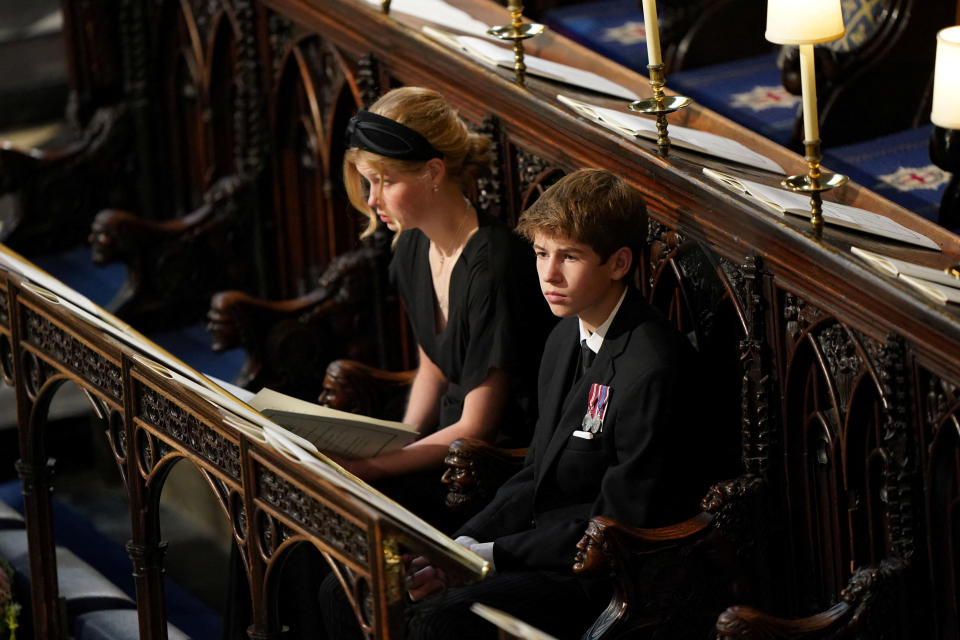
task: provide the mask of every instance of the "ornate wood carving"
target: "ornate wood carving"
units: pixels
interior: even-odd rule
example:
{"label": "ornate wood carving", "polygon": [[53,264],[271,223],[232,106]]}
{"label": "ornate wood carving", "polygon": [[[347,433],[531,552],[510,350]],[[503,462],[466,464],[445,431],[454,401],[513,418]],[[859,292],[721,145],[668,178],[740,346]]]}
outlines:
{"label": "ornate wood carving", "polygon": [[824,317],[824,313],[806,301],[789,292],[784,292],[783,303],[783,316],[786,323],[786,330],[791,342],[791,349],[801,333]]}
{"label": "ornate wood carving", "polygon": [[360,57],[357,63],[358,69],[356,76],[356,80],[362,102],[365,107],[371,106],[381,95],[380,76],[380,67],[379,62],[373,54],[368,53]]}
{"label": "ornate wood carving", "polygon": [[208,41],[209,34],[214,17],[220,9],[220,0],[189,0],[193,20],[198,28],[201,41],[204,42]]}
{"label": "ornate wood carving", "polygon": [[257,470],[257,487],[258,497],[307,531],[330,543],[333,547],[360,563],[364,564],[368,563],[368,547],[367,538],[363,529],[318,500],[306,494],[297,487],[261,465]]}
{"label": "ornate wood carving", "polygon": [[42,316],[28,309],[23,310],[23,339],[85,380],[93,384],[110,397],[119,401],[122,391],[122,378],[120,368]]}
{"label": "ornate wood carving", "polygon": [[7,297],[8,293],[6,289],[0,290],[0,326],[9,330],[10,326],[9,301]]}
{"label": "ornate wood carving", "polygon": [[504,184],[501,173],[504,166],[503,147],[501,136],[501,128],[499,119],[491,115],[484,118],[476,132],[489,138],[492,142],[492,152],[494,159],[491,175],[480,177],[477,181],[477,190],[476,203],[479,210],[491,216],[498,217],[502,216],[502,203],[504,199]]}
{"label": "ornate wood carving", "polygon": [[236,480],[240,479],[240,458],[238,446],[208,426],[193,414],[147,387],[137,383],[135,388],[136,408],[136,416],[152,426],[158,431],[173,439],[188,450]]}
{"label": "ornate wood carving", "polygon": [[885,403],[885,411],[882,435],[883,450],[887,453],[887,464],[884,469],[884,483],[888,524],[892,548],[897,556],[908,562],[914,557],[916,550],[916,528],[921,505],[916,504],[913,493],[917,480],[917,450],[910,423],[906,353],[906,342],[900,335],[891,334],[879,355],[878,377]]}
{"label": "ornate wood carving", "polygon": [[293,21],[288,17],[271,10],[268,13],[268,26],[270,50],[272,56],[273,72],[275,75],[280,73],[283,63],[288,51],[293,44],[295,31]]}
{"label": "ornate wood carving", "polygon": [[523,211],[533,203],[539,196],[544,191],[563,176],[564,172],[561,168],[554,166],[532,153],[514,145],[515,165],[517,169],[517,181],[518,187],[516,194],[520,199],[518,211]]}
{"label": "ornate wood carving", "polygon": [[852,339],[845,328],[838,324],[832,324],[816,332],[815,336],[827,364],[830,375],[836,389],[835,397],[839,404],[838,408],[843,416],[846,412],[854,383],[863,363]]}
{"label": "ornate wood carving", "polygon": [[241,174],[249,176],[258,176],[263,170],[266,162],[267,140],[266,106],[261,79],[258,50],[256,13],[253,0],[233,0],[234,9],[240,32],[236,44],[237,72],[237,92],[234,105],[235,163]]}
{"label": "ornate wood carving", "polygon": [[761,291],[761,259],[756,256],[748,256],[742,270],[735,271],[741,274],[743,310],[746,322],[746,336],[739,346],[744,373],[741,391],[741,407],[743,455],[743,461],[747,472],[766,478],[769,470],[771,452],[777,444],[774,414],[771,410],[772,382],[769,363],[770,354],[765,342],[765,306]]}
{"label": "ornate wood carving", "polygon": [[944,379],[927,371],[921,371],[921,380],[925,380],[925,386],[923,400],[924,411],[923,415],[925,423],[924,438],[925,443],[932,442],[948,411],[958,400],[958,389],[955,385]]}

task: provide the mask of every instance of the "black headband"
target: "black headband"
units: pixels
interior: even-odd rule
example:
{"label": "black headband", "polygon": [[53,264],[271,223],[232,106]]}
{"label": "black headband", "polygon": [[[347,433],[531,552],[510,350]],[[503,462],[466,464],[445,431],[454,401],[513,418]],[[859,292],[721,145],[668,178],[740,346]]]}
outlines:
{"label": "black headband", "polygon": [[414,161],[424,161],[434,158],[442,158],[443,154],[439,152],[418,132],[391,119],[361,109],[350,120],[347,127],[347,145],[351,148],[356,148],[394,159]]}

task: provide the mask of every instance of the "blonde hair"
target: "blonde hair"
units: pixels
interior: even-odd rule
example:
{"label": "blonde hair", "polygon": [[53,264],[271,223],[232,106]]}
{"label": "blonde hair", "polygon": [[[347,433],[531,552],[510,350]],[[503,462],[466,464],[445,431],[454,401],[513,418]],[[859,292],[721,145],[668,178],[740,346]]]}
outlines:
{"label": "blonde hair", "polygon": [[[370,112],[389,118],[418,132],[442,155],[448,178],[458,181],[461,190],[491,169],[492,158],[491,141],[485,136],[470,132],[456,110],[436,91],[418,87],[402,87],[390,91],[375,102],[370,108]],[[344,184],[352,206],[368,216],[368,225],[360,237],[367,237],[377,229],[378,219],[374,211],[368,206],[362,177],[357,169],[358,162],[368,165],[381,175],[386,172],[413,175],[422,172],[426,162],[397,160],[352,147],[345,153],[343,165]]]}

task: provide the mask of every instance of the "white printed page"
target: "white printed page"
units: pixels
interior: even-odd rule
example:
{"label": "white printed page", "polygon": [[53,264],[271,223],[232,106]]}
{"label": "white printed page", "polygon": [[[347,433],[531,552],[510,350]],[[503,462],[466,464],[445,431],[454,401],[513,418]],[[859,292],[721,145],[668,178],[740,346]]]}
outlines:
{"label": "white printed page", "polygon": [[[715,134],[677,125],[670,124],[668,129],[671,142],[677,147],[777,173],[784,173],[783,168],[771,159],[734,140]],[[657,136],[656,121],[650,117],[634,115],[628,113],[591,104],[562,95],[557,95],[558,100],[575,111],[623,135],[637,136],[655,140]]]}

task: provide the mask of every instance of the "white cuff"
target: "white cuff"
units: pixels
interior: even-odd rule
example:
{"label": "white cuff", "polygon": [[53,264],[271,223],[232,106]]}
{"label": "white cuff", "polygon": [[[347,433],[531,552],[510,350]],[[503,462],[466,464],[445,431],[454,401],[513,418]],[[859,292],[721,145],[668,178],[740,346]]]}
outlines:
{"label": "white cuff", "polygon": [[474,539],[468,536],[460,536],[455,539],[456,543],[469,549],[487,562],[491,573],[495,573],[495,567],[493,551],[494,542],[489,542],[481,543]]}

